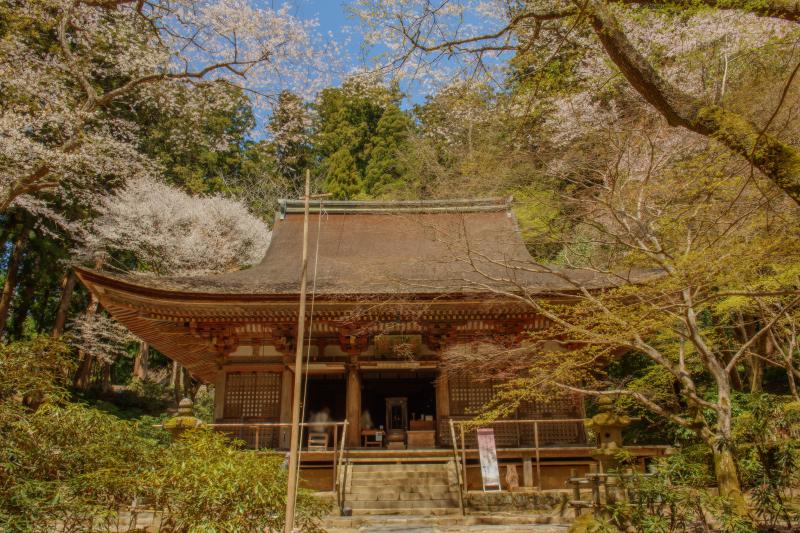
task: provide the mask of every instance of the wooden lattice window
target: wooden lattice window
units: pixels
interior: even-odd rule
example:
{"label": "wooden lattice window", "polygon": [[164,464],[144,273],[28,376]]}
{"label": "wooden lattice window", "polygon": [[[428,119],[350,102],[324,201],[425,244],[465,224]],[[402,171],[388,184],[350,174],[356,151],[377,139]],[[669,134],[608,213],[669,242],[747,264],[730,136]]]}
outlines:
{"label": "wooden lattice window", "polygon": [[478,381],[464,376],[456,378],[451,378],[449,383],[450,391],[450,413],[455,416],[474,415],[478,413],[484,405],[493,399],[495,392],[495,383],[490,381]]}
{"label": "wooden lattice window", "polygon": [[227,373],[226,378],[224,408],[224,419],[244,419],[254,421],[276,421],[280,418],[281,374],[277,373],[256,372],[250,373]]}
{"label": "wooden lattice window", "polygon": [[[493,399],[500,384],[499,382],[477,380],[464,376],[450,378],[450,415],[455,420],[468,420],[478,413],[485,404]],[[541,401],[529,401],[521,403],[516,413],[509,418],[520,420],[583,419],[582,398],[576,395]],[[573,422],[539,423],[539,446],[584,444],[586,439],[583,422]],[[498,447],[533,446],[535,440],[533,422],[520,424],[494,424],[495,438]],[[449,422],[441,420],[439,437],[442,444],[446,445],[450,443]],[[472,447],[476,445],[474,430],[465,435],[466,447]]]}
{"label": "wooden lattice window", "polygon": [[[545,401],[530,401],[522,402],[518,409],[518,419],[534,419],[538,420],[555,419],[583,419],[582,398],[578,395],[566,396],[568,397],[555,398]],[[539,441],[541,445],[568,444],[577,444],[585,442],[585,431],[581,422],[565,422],[561,423],[544,423],[539,425]],[[534,442],[533,425],[522,425],[520,437],[523,443],[530,444]]]}

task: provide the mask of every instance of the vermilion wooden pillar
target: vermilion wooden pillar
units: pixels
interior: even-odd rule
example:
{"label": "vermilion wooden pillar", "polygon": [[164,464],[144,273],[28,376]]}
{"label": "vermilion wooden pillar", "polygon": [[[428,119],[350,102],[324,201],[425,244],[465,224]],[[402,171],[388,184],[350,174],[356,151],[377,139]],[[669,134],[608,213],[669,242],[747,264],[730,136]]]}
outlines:
{"label": "vermilion wooden pillar", "polygon": [[438,435],[438,442],[442,443],[442,431],[448,431],[447,426],[442,424],[450,414],[450,403],[449,385],[447,373],[446,369],[440,369],[438,378],[435,383],[436,414]]}
{"label": "vermilion wooden pillar", "polygon": [[[289,356],[285,356],[284,367],[282,371],[281,386],[280,411],[280,423],[291,423],[292,413],[293,384],[294,374],[288,364],[289,360]],[[280,449],[289,449],[290,431],[290,427],[281,428],[280,435]]]}
{"label": "vermilion wooden pillar", "polygon": [[214,422],[219,422],[224,418],[225,398],[226,372],[223,369],[218,372],[214,382]]}
{"label": "vermilion wooden pillar", "polygon": [[361,420],[361,377],[359,369],[356,364],[349,364],[347,373],[346,396],[346,417],[348,422],[347,435],[346,439],[348,447],[354,448],[360,446],[361,430],[360,424]]}

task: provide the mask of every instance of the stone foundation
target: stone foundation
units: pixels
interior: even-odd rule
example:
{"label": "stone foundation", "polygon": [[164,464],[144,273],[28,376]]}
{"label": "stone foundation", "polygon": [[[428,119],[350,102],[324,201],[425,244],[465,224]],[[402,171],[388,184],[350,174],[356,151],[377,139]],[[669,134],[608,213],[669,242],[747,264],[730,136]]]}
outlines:
{"label": "stone foundation", "polygon": [[494,491],[490,492],[476,491],[469,491],[465,497],[465,506],[468,511],[475,512],[531,511],[550,512],[564,508],[568,500],[568,494],[563,491]]}

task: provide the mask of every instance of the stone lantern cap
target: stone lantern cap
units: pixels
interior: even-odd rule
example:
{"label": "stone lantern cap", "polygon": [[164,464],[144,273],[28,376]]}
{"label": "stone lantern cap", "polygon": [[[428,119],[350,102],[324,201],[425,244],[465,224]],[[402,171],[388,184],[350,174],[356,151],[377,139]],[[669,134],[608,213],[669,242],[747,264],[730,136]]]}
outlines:
{"label": "stone lantern cap", "polygon": [[586,421],[586,427],[601,431],[604,429],[615,429],[627,427],[634,419],[631,417],[615,413],[613,409],[613,403],[611,399],[607,397],[600,397],[598,401],[598,413]]}
{"label": "stone lantern cap", "polygon": [[177,437],[186,430],[201,427],[204,423],[193,415],[193,402],[188,398],[183,398],[179,403],[177,414],[163,423],[163,428],[171,433],[173,437]]}

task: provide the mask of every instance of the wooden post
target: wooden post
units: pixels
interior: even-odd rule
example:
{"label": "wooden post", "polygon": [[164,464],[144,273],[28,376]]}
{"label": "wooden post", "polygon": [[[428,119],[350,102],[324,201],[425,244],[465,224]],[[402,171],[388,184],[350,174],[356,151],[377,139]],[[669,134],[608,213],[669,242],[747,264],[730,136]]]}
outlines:
{"label": "wooden post", "polygon": [[[280,423],[288,424],[291,423],[292,417],[293,381],[294,374],[288,365],[288,361],[285,361],[285,365],[282,371],[281,384],[280,411]],[[286,426],[282,426],[279,432],[280,438],[279,445],[281,449],[289,449],[289,442],[291,428]]]}
{"label": "wooden post", "polygon": [[573,500],[576,504],[575,509],[574,507],[576,517],[580,516],[581,512],[581,507],[577,503],[581,501],[580,488],[580,483],[577,477],[577,471],[574,467],[570,471],[570,483],[572,483],[573,489]]}
{"label": "wooden post", "polygon": [[333,472],[332,481],[332,491],[336,491],[337,469],[337,460],[338,438],[338,425],[333,425],[333,463],[332,474]]}
{"label": "wooden post", "polygon": [[361,408],[361,376],[357,365],[351,364],[348,368],[347,378],[346,401],[346,418],[349,426],[347,437],[347,447],[356,448],[360,446],[361,426],[360,428]]}
{"label": "wooden post", "polygon": [[535,450],[536,470],[537,486],[538,490],[542,491],[542,486],[540,464],[539,437],[538,422],[534,422],[534,442]]}
{"label": "wooden post", "polygon": [[533,473],[532,462],[530,455],[525,455],[523,458],[523,486],[528,487],[534,487],[533,477]]}
{"label": "wooden post", "polygon": [[294,517],[296,500],[299,464],[300,418],[300,409],[302,378],[303,350],[305,330],[305,319],[308,255],[309,212],[310,192],[310,173],[307,169],[305,185],[303,239],[300,277],[299,314],[298,319],[296,347],[291,429],[285,521],[284,533],[294,533]]}
{"label": "wooden post", "polygon": [[219,422],[224,418],[225,398],[226,374],[224,370],[220,370],[215,377],[214,386],[214,422]]}
{"label": "wooden post", "polygon": [[462,454],[462,459],[463,475],[465,491],[468,493],[468,475],[466,454],[464,425],[461,422],[460,427],[460,435]]}
{"label": "wooden post", "polygon": [[447,371],[444,369],[440,369],[439,376],[435,384],[436,420],[438,438],[440,446],[444,440],[445,424],[450,415],[449,394],[449,386],[447,376]]}

